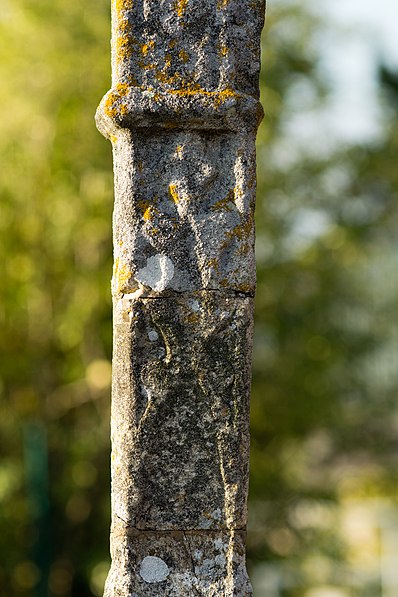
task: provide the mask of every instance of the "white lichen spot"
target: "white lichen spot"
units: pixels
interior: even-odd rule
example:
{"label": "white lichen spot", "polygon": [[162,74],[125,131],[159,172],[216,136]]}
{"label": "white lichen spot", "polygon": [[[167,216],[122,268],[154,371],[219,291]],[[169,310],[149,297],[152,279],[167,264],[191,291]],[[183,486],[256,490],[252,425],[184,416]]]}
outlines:
{"label": "white lichen spot", "polygon": [[226,559],[224,555],[220,554],[216,556],[214,562],[221,567],[224,567],[226,563]]}
{"label": "white lichen spot", "polygon": [[194,299],[190,301],[189,305],[192,310],[192,311],[196,312],[199,311],[200,307],[200,306],[199,302],[195,299]]}
{"label": "white lichen spot", "polygon": [[153,342],[157,340],[158,338],[158,332],[157,334],[156,330],[151,329],[148,333],[148,337],[151,342]]}
{"label": "white lichen spot", "polygon": [[164,581],[170,573],[169,569],[167,565],[162,559],[155,556],[147,556],[141,561],[140,571],[140,575],[146,583],[156,583]]}
{"label": "white lichen spot", "polygon": [[220,509],[216,509],[212,514],[213,519],[217,520],[221,520],[222,513]]}
{"label": "white lichen spot", "polygon": [[168,284],[172,279],[174,275],[174,263],[164,254],[158,254],[148,258],[146,266],[138,271],[135,277],[142,284],[149,287],[153,290],[157,291],[161,291],[167,288]]}
{"label": "white lichen spot", "polygon": [[207,529],[211,528],[212,524],[212,520],[211,519],[207,517],[201,516],[199,523],[199,528],[203,529]]}
{"label": "white lichen spot", "polygon": [[144,0],[143,5],[143,11],[144,19],[147,20],[150,14],[150,4],[148,0]]}
{"label": "white lichen spot", "polygon": [[223,548],[224,547],[224,543],[222,539],[218,538],[215,540],[214,541],[214,547],[219,550]]}
{"label": "white lichen spot", "polygon": [[196,560],[200,560],[203,556],[203,551],[201,550],[195,550],[193,553],[193,555]]}

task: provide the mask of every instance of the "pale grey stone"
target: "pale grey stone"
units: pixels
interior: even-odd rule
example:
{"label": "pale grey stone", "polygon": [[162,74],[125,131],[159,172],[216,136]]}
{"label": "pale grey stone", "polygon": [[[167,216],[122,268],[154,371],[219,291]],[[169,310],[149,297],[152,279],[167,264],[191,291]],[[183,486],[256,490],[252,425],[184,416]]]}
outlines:
{"label": "pale grey stone", "polygon": [[147,583],[159,583],[164,581],[170,573],[169,569],[167,565],[162,559],[155,556],[147,556],[142,560],[140,568],[139,573],[142,579]]}
{"label": "pale grey stone", "polygon": [[[112,531],[112,567],[108,577],[105,592],[108,597],[116,597],[136,595],[140,596],[195,597],[249,597],[252,592],[245,565],[245,536],[243,531],[225,531],[213,532],[185,531],[157,532],[149,531],[144,533],[129,529],[120,521],[115,521]],[[150,563],[162,561],[162,576],[149,566],[150,571],[145,579],[142,574],[142,563],[149,560]],[[166,566],[168,573],[165,577]]]}
{"label": "pale grey stone", "polygon": [[113,299],[114,303],[114,341],[112,407],[112,565],[105,588],[105,597],[186,596],[248,596],[252,593],[245,566],[245,539],[249,446],[249,404],[255,263],[254,259],[255,133],[262,114],[259,98],[260,33],[263,24],[264,2],[257,0],[114,0],[112,12],[112,88],[104,97],[97,112],[97,127],[113,144],[115,178]]}
{"label": "pale grey stone", "polygon": [[115,302],[114,319],[114,372],[112,411],[112,429],[113,513],[132,527],[142,529],[181,529],[244,528],[246,524],[246,505],[249,444],[248,440],[250,369],[252,334],[253,298],[203,291],[196,294],[162,298],[121,299]]}

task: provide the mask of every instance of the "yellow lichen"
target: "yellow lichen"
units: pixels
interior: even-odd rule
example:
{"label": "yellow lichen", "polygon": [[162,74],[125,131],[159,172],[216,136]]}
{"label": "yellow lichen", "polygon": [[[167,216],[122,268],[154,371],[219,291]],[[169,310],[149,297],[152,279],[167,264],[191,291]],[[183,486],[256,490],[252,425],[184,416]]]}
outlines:
{"label": "yellow lichen", "polygon": [[129,86],[125,83],[120,83],[116,85],[115,90],[110,92],[107,97],[104,108],[105,112],[108,116],[112,117],[116,116],[119,112],[122,114],[126,114],[128,110],[125,104],[118,106],[117,103],[122,97],[126,96],[129,90]]}
{"label": "yellow lichen", "polygon": [[176,148],[175,156],[176,155],[180,160],[182,157],[183,147],[182,145],[178,145]]}
{"label": "yellow lichen", "polygon": [[150,201],[148,200],[140,200],[138,203],[138,207],[141,212],[143,218],[145,222],[151,222],[151,220],[153,220],[155,215],[159,213],[158,209],[154,206],[154,201],[155,203],[157,199],[156,197]]}
{"label": "yellow lichen", "polygon": [[235,195],[235,189],[233,188],[228,192],[226,196],[218,201],[209,208],[213,211],[219,211],[224,210],[229,211],[233,211],[235,207],[234,201]]}
{"label": "yellow lichen", "polygon": [[147,63],[140,61],[139,60],[138,65],[139,67],[145,70],[155,70],[157,65],[154,63]]}
{"label": "yellow lichen", "polygon": [[125,60],[131,57],[132,53],[132,46],[130,38],[127,36],[119,36],[116,40],[116,58],[118,62]]}
{"label": "yellow lichen", "polygon": [[143,215],[143,219],[146,221],[148,221],[152,219],[152,208],[150,205],[145,211]]}
{"label": "yellow lichen", "polygon": [[217,96],[214,103],[215,103],[215,107],[218,107],[228,99],[230,98],[234,98],[237,96],[236,92],[232,89],[228,87],[218,92],[217,91]]}
{"label": "yellow lichen", "polygon": [[216,258],[212,258],[207,261],[207,266],[217,272],[219,271],[219,263],[217,259]]}
{"label": "yellow lichen", "polygon": [[197,84],[188,84],[185,86],[183,86],[177,89],[170,89],[166,92],[173,95],[177,95],[182,97],[189,96],[207,97],[212,98],[214,102],[214,106],[217,108],[221,106],[224,102],[231,98],[235,98],[239,95],[232,88],[228,87],[221,90],[211,91],[206,90],[202,88]]}
{"label": "yellow lichen", "polygon": [[149,41],[141,46],[141,52],[145,57],[148,53],[148,52],[154,48],[155,43],[153,40],[149,40]]}
{"label": "yellow lichen", "polygon": [[132,277],[132,273],[125,263],[121,263],[120,258],[116,258],[114,265],[113,271],[114,279],[116,283],[116,287],[118,292],[123,292],[128,286],[129,281]]}
{"label": "yellow lichen", "polygon": [[186,318],[187,323],[192,324],[196,324],[200,322],[200,315],[195,313],[190,313]]}
{"label": "yellow lichen", "polygon": [[[177,71],[174,75],[170,76],[168,75],[163,71],[158,71],[155,73],[155,77],[159,82],[172,86],[176,84],[180,84],[181,82],[181,76]],[[167,69],[167,64],[166,67]]]}
{"label": "yellow lichen", "polygon": [[186,10],[188,4],[188,0],[176,0],[175,3],[175,9],[178,16],[178,17],[182,17],[184,14]]}
{"label": "yellow lichen", "polygon": [[225,9],[227,6],[229,2],[229,0],[218,0],[217,7],[219,9]]}
{"label": "yellow lichen", "polygon": [[219,47],[219,54],[223,57],[227,56],[227,55],[229,51],[228,47],[224,45],[223,45]]}
{"label": "yellow lichen", "polygon": [[189,54],[182,49],[181,49],[178,54],[181,61],[185,63],[188,62],[189,58]]}
{"label": "yellow lichen", "polygon": [[170,199],[177,205],[180,201],[181,199],[178,193],[177,186],[176,184],[172,183],[169,184],[169,188],[168,190]]}
{"label": "yellow lichen", "polygon": [[127,11],[132,9],[133,4],[133,0],[113,0],[113,4],[116,11],[119,16],[122,11]]}
{"label": "yellow lichen", "polygon": [[171,54],[167,53],[165,55],[165,66],[166,68],[170,68],[172,64],[172,58]]}
{"label": "yellow lichen", "polygon": [[238,292],[239,291],[246,294],[254,292],[253,291],[253,286],[249,284],[245,283],[241,283],[237,285]]}
{"label": "yellow lichen", "polygon": [[253,229],[253,221],[251,217],[250,217],[245,220],[240,224],[234,227],[230,234],[231,234],[231,237],[236,237],[241,240],[245,240],[251,233]]}

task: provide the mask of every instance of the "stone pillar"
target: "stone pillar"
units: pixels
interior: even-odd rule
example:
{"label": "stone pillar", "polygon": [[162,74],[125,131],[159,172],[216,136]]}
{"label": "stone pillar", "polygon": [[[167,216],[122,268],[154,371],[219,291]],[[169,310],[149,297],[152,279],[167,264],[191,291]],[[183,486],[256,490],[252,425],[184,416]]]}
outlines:
{"label": "stone pillar", "polygon": [[255,275],[253,214],[255,201],[255,133],[263,112],[257,99],[261,33],[265,5],[262,0],[112,0],[112,87],[100,104],[97,114],[97,127],[113,144],[115,179],[113,300],[114,304],[114,338],[112,412],[112,519],[111,542],[112,564],[105,588],[105,597],[184,596],[244,596],[252,594],[245,566],[245,535],[247,504],[249,444],[249,403]]}

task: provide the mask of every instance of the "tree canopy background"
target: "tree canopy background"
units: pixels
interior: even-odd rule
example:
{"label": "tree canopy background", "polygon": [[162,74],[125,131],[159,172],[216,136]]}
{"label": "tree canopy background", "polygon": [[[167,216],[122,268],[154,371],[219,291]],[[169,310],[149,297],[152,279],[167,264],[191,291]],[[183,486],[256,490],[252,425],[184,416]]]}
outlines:
{"label": "tree canopy background", "polygon": [[[321,67],[316,40],[328,23],[296,2],[274,3],[268,10],[263,56],[262,93],[266,116],[258,135],[257,261],[258,281],[252,401],[252,443],[248,546],[248,559],[257,597],[317,597],[355,595],[381,597],[388,580],[380,569],[378,556],[398,535],[398,515],[394,500],[398,482],[397,338],[397,217],[398,75],[382,64],[379,73],[379,99],[385,119],[377,139],[361,144],[334,144],[322,137],[310,145],[293,136],[287,124],[304,111],[314,121],[318,109],[326,104],[332,88]],[[100,596],[108,566],[109,496],[109,417],[111,342],[111,301],[109,285],[112,267],[111,218],[113,198],[111,148],[95,129],[93,116],[100,98],[110,86],[109,0],[70,1],[52,0],[2,0],[0,11],[0,60],[2,117],[0,121],[0,409],[0,587],[6,596]]]}

